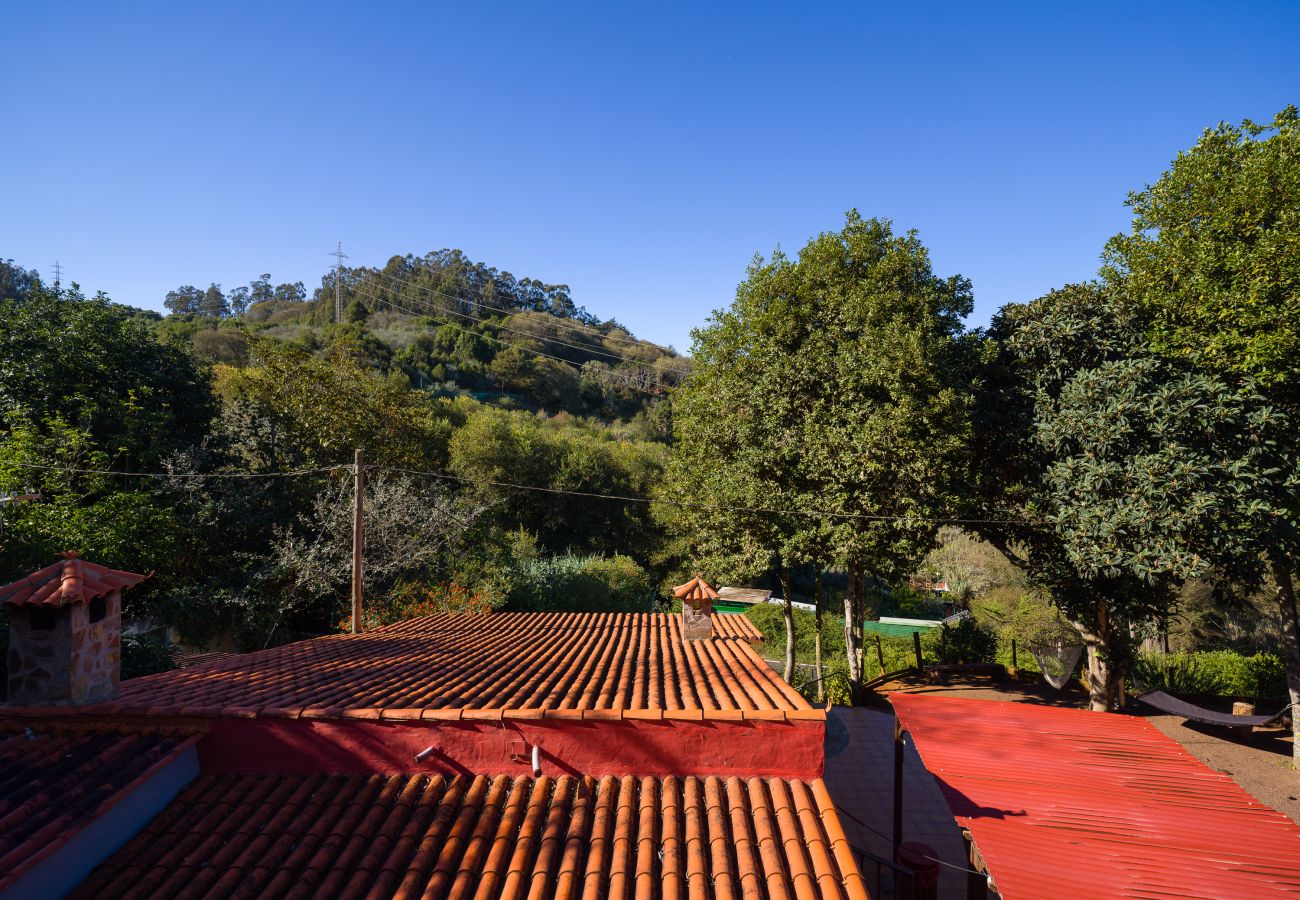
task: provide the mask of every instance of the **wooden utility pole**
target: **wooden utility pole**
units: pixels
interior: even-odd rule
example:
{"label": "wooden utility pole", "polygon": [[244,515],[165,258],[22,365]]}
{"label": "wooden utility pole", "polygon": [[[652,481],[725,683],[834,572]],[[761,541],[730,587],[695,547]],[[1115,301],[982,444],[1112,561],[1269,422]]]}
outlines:
{"label": "wooden utility pole", "polygon": [[355,449],[354,482],[353,550],[352,563],[352,585],[351,590],[352,612],[351,629],[352,633],[359,633],[362,629],[363,550],[364,545],[363,503],[365,482],[364,453],[362,449]]}

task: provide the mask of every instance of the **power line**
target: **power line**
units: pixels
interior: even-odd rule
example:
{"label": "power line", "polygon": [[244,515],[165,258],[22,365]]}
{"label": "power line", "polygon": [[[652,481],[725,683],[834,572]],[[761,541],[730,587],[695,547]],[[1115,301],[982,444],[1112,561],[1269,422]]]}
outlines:
{"label": "power line", "polygon": [[[873,521],[899,521],[941,524],[1022,524],[1020,520],[934,517],[855,513],[793,508],[784,509],[701,503],[692,498],[679,498],[689,501],[694,508],[710,511],[755,513],[771,515],[798,515],[819,518],[830,518]],[[676,498],[662,498],[658,500],[650,498],[579,491],[467,478],[446,473],[378,465],[371,468],[451,481],[469,485],[487,485],[502,488],[599,499],[648,505],[657,502],[676,502]]]}
{"label": "power line", "polygon": [[[606,339],[618,342],[639,345],[645,343],[654,343],[652,342],[639,340],[633,337],[623,338],[613,335],[605,335]],[[674,325],[678,323],[673,323],[641,316],[632,315],[630,318],[662,325]],[[416,257],[411,254],[398,257],[404,260],[413,260],[423,262],[423,257]],[[365,250],[377,254],[381,253],[373,248],[360,247],[359,249]],[[565,319],[560,320],[576,328],[578,323]],[[452,297],[452,299],[463,300],[466,302],[475,303],[468,298]],[[377,267],[371,267],[374,272],[383,274],[382,271]],[[481,288],[477,293],[481,301],[484,297]],[[397,254],[393,254],[388,257],[391,260]],[[352,243],[354,247],[359,246]],[[470,293],[476,293],[471,290]]]}
{"label": "power line", "polygon": [[[784,509],[701,503],[692,498],[679,498],[690,501],[693,508],[721,512],[739,512],[772,515],[798,515],[810,517],[874,521],[894,521],[939,524],[1024,524],[1020,520],[869,514],[793,508]],[[204,473],[128,472],[52,466],[29,463],[9,463],[13,467],[70,473],[162,479],[249,479],[291,477],[353,470],[354,466],[341,464],[327,467],[267,473]],[[676,502],[677,498],[650,498],[571,490],[488,480],[472,479],[447,473],[383,465],[366,465],[367,470],[387,471],[478,486],[485,485],[508,489],[648,505],[657,502]]]}
{"label": "power line", "polygon": [[[545,341],[624,362],[636,364],[644,364],[643,362],[608,351],[570,342],[557,338],[538,335],[531,332],[513,328],[508,325],[493,323],[495,327],[535,340]],[[460,298],[420,285],[409,282],[392,275],[381,274],[382,277],[389,278],[409,287],[459,302]],[[432,304],[429,304],[439,311],[478,323],[482,320],[470,314]],[[466,301],[479,308],[490,308],[470,301]],[[558,317],[552,316],[557,323],[566,321]],[[391,302],[384,300],[380,302]]]}
{"label": "power line", "polygon": [[[581,367],[572,361],[544,352],[530,349],[494,336],[469,329],[452,322],[445,322],[442,327],[450,327],[500,344],[507,347],[513,347],[527,353],[559,362],[580,371]],[[607,375],[626,382],[635,389],[652,394],[651,386],[643,383],[630,374],[611,368]],[[386,303],[393,308],[411,315],[424,316],[428,311],[422,312],[397,304],[390,300],[364,291],[356,291],[362,296],[373,301]],[[653,382],[653,387],[664,388],[668,387],[657,380]]]}
{"label": "power line", "polygon": [[294,477],[305,475],[327,473],[352,468],[344,465],[274,472],[212,473],[131,472],[127,472],[108,469],[95,469],[54,466],[31,463],[11,462],[6,463],[6,467],[12,467],[72,474],[83,474],[128,477],[150,478],[166,480],[177,479],[252,479]]}

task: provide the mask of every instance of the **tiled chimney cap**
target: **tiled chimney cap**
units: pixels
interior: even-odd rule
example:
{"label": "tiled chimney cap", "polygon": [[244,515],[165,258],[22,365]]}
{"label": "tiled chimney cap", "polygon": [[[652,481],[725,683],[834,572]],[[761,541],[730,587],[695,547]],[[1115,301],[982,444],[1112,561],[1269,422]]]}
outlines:
{"label": "tiled chimney cap", "polygon": [[79,559],[76,551],[66,551],[60,554],[61,560],[0,589],[0,605],[61,607],[78,603],[85,603],[112,592],[132,587],[152,576],[114,570]]}
{"label": "tiled chimney cap", "polygon": [[673,593],[676,598],[688,601],[713,600],[718,598],[718,594],[705,580],[702,574],[697,574],[694,578],[680,586],[675,587]]}

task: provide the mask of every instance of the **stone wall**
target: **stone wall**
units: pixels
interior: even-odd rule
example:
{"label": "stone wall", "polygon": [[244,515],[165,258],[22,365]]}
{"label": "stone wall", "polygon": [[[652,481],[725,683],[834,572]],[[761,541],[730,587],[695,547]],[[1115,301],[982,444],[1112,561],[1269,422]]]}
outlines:
{"label": "stone wall", "polygon": [[41,705],[66,701],[70,695],[72,656],[71,610],[67,608],[51,610],[56,621],[53,630],[40,630],[32,628],[32,616],[35,611],[32,607],[15,606],[9,609],[10,623],[8,665],[8,703],[16,705]]}
{"label": "stone wall", "polygon": [[71,611],[72,660],[68,699],[75,704],[99,702],[115,695],[120,678],[121,618],[120,592],[115,591],[106,596],[106,615],[98,622],[90,622],[90,604],[76,604]]}
{"label": "stone wall", "polygon": [[[91,604],[78,603],[62,608],[11,607],[8,664],[8,703],[15,705],[80,704],[99,702],[116,694],[120,677],[121,615],[120,591],[104,597],[106,615],[98,622],[90,622]],[[47,630],[33,628],[33,617],[53,615],[54,628]]]}

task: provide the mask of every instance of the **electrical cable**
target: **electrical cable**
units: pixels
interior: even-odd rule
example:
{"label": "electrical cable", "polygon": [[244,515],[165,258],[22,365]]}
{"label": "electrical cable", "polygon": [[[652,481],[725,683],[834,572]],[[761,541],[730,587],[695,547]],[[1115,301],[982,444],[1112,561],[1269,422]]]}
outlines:
{"label": "electrical cable", "polygon": [[[450,327],[484,339],[496,342],[504,346],[518,349],[525,353],[559,362],[580,372],[582,368],[577,364],[564,358],[540,351],[530,349],[495,336],[478,332],[452,322],[445,322],[442,327]],[[628,373],[612,368],[606,373],[611,377],[625,381],[633,388],[649,394],[657,393],[651,388],[666,390],[668,386],[656,380],[649,386],[641,383]],[[375,296],[362,291],[356,292],[374,301],[387,303],[390,307],[411,315],[422,316],[427,314],[395,303],[389,299]]]}
{"label": "electrical cable", "polygon": [[[623,338],[612,335],[603,335],[608,340],[634,345],[641,345],[654,342],[643,341],[634,337]],[[467,297],[457,297],[443,293],[443,295],[461,302],[467,302],[477,305],[481,305],[483,298],[482,289],[470,293],[476,293],[480,301],[474,301]],[[672,326],[678,324],[636,315],[632,315],[628,318],[657,324]],[[411,254],[401,256],[393,255],[387,256],[390,262],[394,257],[419,264],[424,262],[424,257],[417,257]],[[347,271],[354,272],[361,270],[383,274],[383,270],[377,267],[356,266]],[[350,242],[354,248],[369,252],[378,255],[382,255],[379,251]],[[565,319],[560,320],[575,326],[579,323]],[[425,289],[442,293],[430,288]],[[385,277],[396,277],[389,275]]]}
{"label": "electrical cable", "polygon": [[[535,340],[541,340],[626,362],[639,363],[639,361],[605,350],[565,341],[558,338],[540,336],[530,332],[512,328],[507,325],[494,323],[494,326]],[[379,277],[387,278],[416,290],[443,297],[456,302],[467,302],[476,307],[487,309],[494,313],[511,312],[507,310],[495,309],[465,298],[459,298],[432,288],[405,280],[391,274],[379,273]],[[439,311],[464,318],[477,323],[483,320],[470,314],[442,307],[436,307]],[[361,286],[376,287],[382,290],[384,286],[364,282],[360,286],[355,285],[350,289],[355,290]],[[558,324],[568,321],[552,314]],[[647,343],[632,341],[640,347]]]}
{"label": "electrical cable", "polygon": [[[693,507],[711,511],[753,513],[771,515],[798,515],[816,518],[828,518],[873,521],[894,521],[937,524],[1018,524],[1012,520],[955,518],[873,514],[801,509],[783,509],[700,503],[691,500]],[[333,466],[281,472],[253,473],[165,473],[129,472],[53,466],[30,463],[8,463],[12,467],[81,474],[162,479],[247,479],[289,477],[354,470],[355,466],[342,464]],[[448,481],[469,485],[484,485],[508,489],[648,505],[658,502],[674,502],[669,500],[552,488],[489,480],[477,480],[440,472],[374,464],[364,465],[367,471],[387,471]]]}

